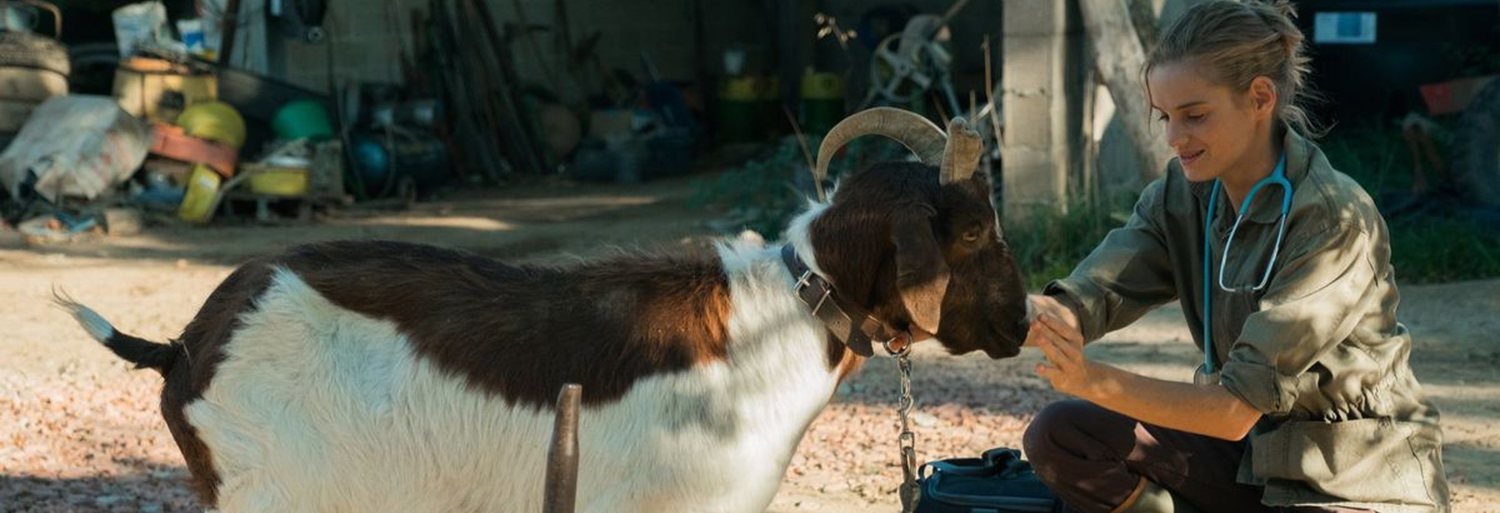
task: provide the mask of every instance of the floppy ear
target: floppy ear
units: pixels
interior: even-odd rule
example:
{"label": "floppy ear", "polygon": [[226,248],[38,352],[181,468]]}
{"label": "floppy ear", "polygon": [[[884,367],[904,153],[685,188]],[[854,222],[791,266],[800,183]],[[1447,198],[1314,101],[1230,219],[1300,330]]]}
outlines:
{"label": "floppy ear", "polygon": [[915,325],[926,332],[936,334],[940,323],[941,307],[949,281],[950,273],[941,249],[932,228],[933,209],[926,205],[897,212],[892,223],[892,237],[896,250],[897,286],[903,302]]}

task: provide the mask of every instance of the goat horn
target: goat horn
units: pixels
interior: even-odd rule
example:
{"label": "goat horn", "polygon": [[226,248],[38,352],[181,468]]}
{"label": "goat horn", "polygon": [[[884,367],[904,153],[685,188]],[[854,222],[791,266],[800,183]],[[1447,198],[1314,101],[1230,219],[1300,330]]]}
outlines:
{"label": "goat horn", "polygon": [[819,201],[827,201],[822,185],[827,173],[827,167],[834,154],[848,142],[863,135],[882,135],[897,141],[917,155],[924,164],[937,165],[942,162],[947,140],[942,130],[929,120],[913,112],[887,107],[875,107],[851,115],[834,126],[825,137],[820,145],[813,178]]}
{"label": "goat horn", "polygon": [[955,117],[948,124],[948,138],[944,151],[940,167],[941,172],[940,183],[945,184],[954,183],[969,179],[977,168],[983,148],[983,143],[977,131],[973,129],[963,117]]}

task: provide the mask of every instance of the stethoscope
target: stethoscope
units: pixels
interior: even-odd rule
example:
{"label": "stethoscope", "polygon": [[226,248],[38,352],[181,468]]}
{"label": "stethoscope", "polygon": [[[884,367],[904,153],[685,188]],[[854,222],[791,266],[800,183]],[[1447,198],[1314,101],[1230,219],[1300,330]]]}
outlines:
{"label": "stethoscope", "polygon": [[[1218,377],[1213,360],[1211,299],[1212,281],[1217,281],[1218,288],[1229,293],[1258,291],[1264,289],[1268,282],[1277,261],[1286,230],[1286,224],[1292,201],[1292,186],[1285,173],[1286,157],[1283,153],[1272,173],[1254,184],[1239,208],[1236,218],[1225,243],[1219,266],[1219,273],[1216,280],[1212,278],[1210,237],[1220,185],[1219,180],[1215,179],[1206,213],[1204,229],[1203,328],[1204,363],[1194,377],[1195,383],[1204,384],[1218,383]],[[1225,284],[1224,273],[1231,247],[1238,230],[1258,192],[1267,184],[1279,186],[1283,189],[1282,204],[1275,243],[1264,273],[1257,284],[1231,287]]]}

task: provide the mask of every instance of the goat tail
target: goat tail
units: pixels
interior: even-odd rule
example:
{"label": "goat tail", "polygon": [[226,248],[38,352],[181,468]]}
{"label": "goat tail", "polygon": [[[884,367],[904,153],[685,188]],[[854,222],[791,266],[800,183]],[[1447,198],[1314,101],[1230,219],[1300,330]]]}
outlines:
{"label": "goat tail", "polygon": [[176,343],[164,344],[143,339],[123,333],[115,329],[112,324],[92,309],[79,303],[63,292],[54,288],[53,293],[53,303],[73,316],[91,337],[100,342],[118,356],[135,365],[136,369],[147,368],[155,369],[164,375],[176,362],[179,355],[179,349]]}

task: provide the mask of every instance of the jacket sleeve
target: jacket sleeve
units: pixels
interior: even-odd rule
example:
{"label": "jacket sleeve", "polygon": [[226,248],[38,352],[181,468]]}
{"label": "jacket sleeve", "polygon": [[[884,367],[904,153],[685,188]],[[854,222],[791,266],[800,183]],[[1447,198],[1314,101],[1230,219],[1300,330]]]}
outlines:
{"label": "jacket sleeve", "polygon": [[1232,393],[1267,415],[1283,415],[1291,411],[1301,391],[1317,390],[1317,373],[1306,372],[1327,352],[1351,336],[1361,318],[1372,309],[1371,302],[1380,300],[1379,294],[1369,293],[1378,277],[1371,257],[1373,238],[1356,223],[1342,222],[1301,233],[1289,229],[1285,240],[1298,242],[1298,247],[1291,247],[1260,300],[1259,311],[1248,316],[1221,369],[1221,383]]}
{"label": "jacket sleeve", "polygon": [[1048,283],[1043,293],[1054,297],[1077,313],[1085,340],[1096,340],[1111,331],[1127,326],[1155,307],[1175,299],[1177,295],[1163,227],[1165,177],[1151,183],[1142,193],[1129,220],[1124,226],[1109,232],[1101,243],[1066,278]]}

